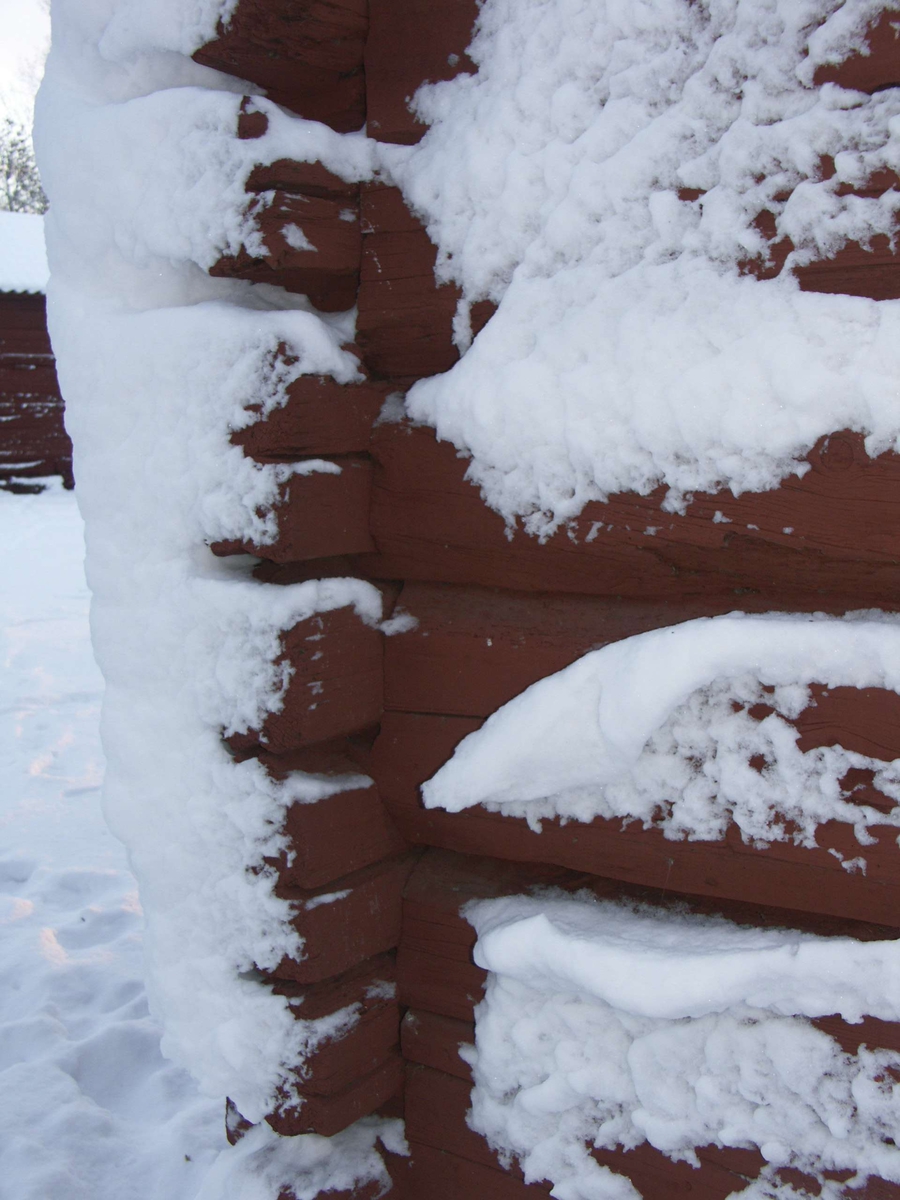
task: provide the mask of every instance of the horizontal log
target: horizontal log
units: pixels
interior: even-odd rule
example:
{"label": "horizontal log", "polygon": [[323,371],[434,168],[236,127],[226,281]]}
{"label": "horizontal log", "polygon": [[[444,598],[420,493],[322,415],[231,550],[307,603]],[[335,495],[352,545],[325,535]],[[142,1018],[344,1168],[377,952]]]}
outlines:
{"label": "horizontal log", "polygon": [[[861,847],[850,825],[831,821],[819,826],[815,849],[775,841],[763,849],[744,843],[733,824],[721,842],[667,840],[660,829],[596,818],[590,823],[545,820],[538,834],[523,820],[476,807],[456,813],[422,807],[418,789],[451,755],[458,742],[480,724],[475,719],[386,712],[373,753],[372,771],[382,799],[404,837],[410,842],[522,862],[551,863],[645,887],[730,899],[893,926],[900,925],[900,849],[894,827],[873,827],[874,845]],[[848,874],[832,850],[848,860],[863,856],[867,864],[866,874]]]}
{"label": "horizontal log", "polygon": [[425,0],[369,0],[370,25],[365,54],[368,135],[380,141],[409,144],[419,141],[426,127],[416,120],[409,108],[409,101],[422,83],[447,80],[462,72],[474,72],[476,68],[466,54],[478,10],[477,0],[447,0],[438,7]]}
{"label": "horizontal log", "polygon": [[373,427],[389,389],[385,384],[367,383],[343,385],[328,376],[304,375],[287,386],[286,404],[272,410],[262,418],[232,434],[231,442],[241,446],[247,455],[261,462],[287,462],[309,457],[360,453],[368,451]]}
{"label": "horizontal log", "polygon": [[398,189],[366,184],[361,190],[362,250],[358,303],[357,338],[370,371],[380,377],[419,377],[446,372],[460,357],[452,339],[452,323],[460,293],[453,285],[436,286],[434,271],[437,252],[422,223],[409,212]]}
{"label": "horizontal log", "polygon": [[[573,594],[550,594],[412,582],[405,585],[398,603],[418,621],[415,628],[384,641],[385,708],[396,710],[464,716],[486,716],[538,680],[564,668],[586,653],[624,638],[691,619],[740,609],[751,612],[770,611],[772,601],[761,595],[694,597],[676,601],[592,597]],[[874,717],[883,737],[889,734],[895,753],[879,754],[872,739],[844,744],[863,753],[890,758],[900,755],[900,711],[895,711],[894,693],[883,694],[874,711],[855,689],[851,689],[852,702],[837,713],[834,707],[841,699],[835,691],[828,706],[809,711],[807,719],[820,723],[826,716],[837,728],[871,732],[870,723]],[[778,603],[787,612],[814,612],[829,607],[821,596],[781,596]],[[846,606],[836,605],[833,611],[842,612]]]}
{"label": "horizontal log", "polygon": [[[278,159],[271,163],[261,163],[255,166],[248,177],[245,186],[247,191],[253,193],[272,191],[320,198],[348,203],[358,210],[360,189],[358,183],[348,182],[329,170],[320,161],[304,162],[286,159]],[[268,128],[268,119],[263,112],[246,114],[259,119],[254,136],[262,136]]]}
{"label": "horizontal log", "polygon": [[299,1094],[305,1098],[334,1095],[345,1090],[384,1063],[396,1050],[399,1043],[399,1008],[396,1000],[395,963],[393,954],[383,954],[335,979],[304,987],[288,981],[275,981],[273,992],[288,997],[291,1008],[299,1020],[317,1020],[328,1017],[351,1005],[356,1009],[357,1022],[340,1036],[323,1042],[309,1055],[293,1080]]}
{"label": "horizontal log", "polygon": [[[402,381],[405,387],[415,379],[447,371],[460,356],[453,342],[453,320],[461,293],[455,285],[438,285],[435,276],[436,249],[420,220],[409,211],[398,188],[364,184],[361,190],[361,212],[363,236],[358,304],[357,337],[369,369],[374,375]],[[496,309],[490,301],[482,301],[472,305],[470,320],[473,333],[478,333]]]}
{"label": "horizontal log", "polygon": [[289,841],[288,849],[276,865],[281,879],[286,886],[309,889],[318,887],[403,851],[408,847],[372,786],[342,792],[310,804],[294,804],[287,810],[284,831]]}
{"label": "horizontal log", "polygon": [[[406,1094],[407,1132],[413,1151],[413,1179],[420,1170],[429,1181],[435,1158],[421,1155],[420,1146],[442,1154],[443,1170],[450,1172],[452,1158],[480,1167],[477,1192],[439,1191],[433,1194],[458,1200],[469,1195],[501,1200],[524,1200],[528,1197],[546,1196],[551,1184],[545,1182],[526,1186],[516,1163],[505,1170],[485,1140],[466,1125],[470,1088],[465,1081],[426,1067],[412,1066],[407,1069]],[[674,1162],[646,1142],[632,1151],[593,1150],[594,1160],[631,1180],[640,1195],[650,1198],[689,1195],[697,1200],[726,1200],[760,1174],[766,1162],[757,1150],[710,1146],[696,1147],[699,1167],[683,1162]],[[873,1179],[864,1189],[848,1191],[846,1196],[869,1200],[889,1200],[900,1195],[900,1186]],[[816,1181],[791,1167],[775,1173],[781,1182],[818,1192]],[[826,1178],[847,1179],[853,1172],[824,1171]],[[501,1183],[486,1172],[492,1172],[506,1182]]]}
{"label": "horizontal log", "polygon": [[828,259],[821,259],[794,270],[802,291],[834,294],[847,294],[879,300],[897,299],[900,295],[900,249],[884,235],[878,234],[867,248],[855,243],[848,243]]}
{"label": "horizontal log", "polygon": [[215,277],[236,278],[279,286],[290,292],[306,295],[319,311],[346,311],[354,306],[358,289],[361,242],[358,205],[351,200],[275,192],[269,204],[250,206],[254,228],[262,236],[267,253],[257,258],[244,248],[237,255],[222,257],[208,272]]}
{"label": "horizontal log", "polygon": [[382,634],[361,620],[353,607],[348,606],[309,617],[282,635],[282,655],[278,661],[288,661],[292,670],[281,710],[268,716],[262,728],[261,741],[272,753],[279,754],[305,744],[323,741],[364,728],[378,722],[382,708]]}
{"label": "horizontal log", "polygon": [[268,1124],[278,1133],[284,1136],[313,1133],[326,1137],[334,1136],[361,1118],[369,1115],[391,1098],[401,1088],[403,1081],[403,1063],[399,1053],[395,1053],[374,1070],[341,1092],[327,1096],[310,1096],[298,1107],[286,1107],[266,1118]]}
{"label": "horizontal log", "polygon": [[460,1046],[474,1046],[475,1030],[474,1023],[422,1010],[408,1009],[401,1024],[401,1043],[402,1055],[406,1061],[433,1068],[467,1081],[471,1082],[471,1068],[459,1055]]}
{"label": "horizontal log", "polygon": [[344,555],[365,554],[375,549],[369,529],[369,513],[373,471],[372,463],[365,458],[337,457],[329,461],[340,467],[340,474],[318,471],[293,476],[282,487],[275,511],[278,519],[278,534],[274,543],[262,545],[249,541],[214,542],[212,552],[222,556],[239,553],[248,553],[276,563],[286,563]]}
{"label": "horizontal log", "polygon": [[258,84],[273,101],[308,119],[324,122],[341,133],[361,128],[365,120],[365,80],[362,72],[364,44],[368,26],[366,0],[311,0],[299,5],[293,0],[241,0],[224,29],[220,26],[215,40],[197,50],[192,57],[201,64]]}
{"label": "horizontal log", "polygon": [[817,87],[832,82],[840,87],[872,93],[888,87],[900,85],[900,44],[897,39],[900,22],[896,11],[883,11],[866,35],[866,54],[855,53],[840,63],[822,65],[815,71],[814,82]]}
{"label": "horizontal log", "polygon": [[48,404],[55,403],[58,408],[62,407],[59,385],[53,359],[48,356],[24,355],[17,357],[8,351],[0,356],[0,405],[6,397],[27,396],[45,397]]}
{"label": "horizontal log", "polygon": [[18,331],[29,331],[43,335],[49,353],[49,337],[47,333],[46,310],[46,300],[44,294],[38,295],[5,292],[0,294],[0,339],[4,339]]}
{"label": "horizontal log", "polygon": [[478,489],[464,479],[467,465],[450,442],[438,442],[431,430],[385,422],[375,429],[371,448],[377,463],[370,526],[379,553],[369,569],[383,577],[476,584],[527,591],[558,591],[640,598],[739,595],[733,606],[740,607],[747,590],[763,594],[777,608],[779,594],[825,594],[824,604],[894,604],[900,588],[900,541],[896,510],[900,493],[900,456],[890,452],[869,460],[859,436],[841,432],[823,440],[808,456],[812,468],[801,480],[792,475],[775,490],[761,493],[697,495],[682,516],[661,511],[662,489],[646,497],[619,493],[606,503],[590,502],[578,517],[544,544],[518,529],[509,538],[502,519],[485,505]]}
{"label": "horizontal log", "polygon": [[[406,886],[403,909],[403,929],[396,967],[400,1004],[412,1009],[421,1023],[415,1035],[404,1027],[402,1039],[414,1049],[409,1058],[437,1067],[436,1058],[451,1059],[453,1041],[472,1042],[470,1026],[488,974],[474,964],[475,931],[459,911],[467,901],[529,892],[538,887],[554,886],[568,892],[589,891],[599,898],[651,905],[663,911],[672,906],[679,912],[721,915],[744,927],[791,929],[826,937],[852,937],[863,941],[898,937],[896,928],[724,900],[681,896],[618,884],[612,880],[540,865],[506,862],[502,860],[429,850],[419,861]],[[869,1018],[854,1026],[833,1015],[812,1022],[853,1054],[862,1045],[896,1049],[900,1025]],[[454,1019],[444,1028],[425,1014]],[[450,1073],[468,1077],[459,1062]]]}
{"label": "horizontal log", "polygon": [[285,956],[271,974],[273,978],[307,984],[332,978],[373,957],[396,947],[399,943],[402,889],[417,858],[414,854],[405,854],[365,868],[319,889],[311,890],[290,887],[278,882],[275,893],[294,904],[293,926],[304,940],[303,957],[297,961]]}

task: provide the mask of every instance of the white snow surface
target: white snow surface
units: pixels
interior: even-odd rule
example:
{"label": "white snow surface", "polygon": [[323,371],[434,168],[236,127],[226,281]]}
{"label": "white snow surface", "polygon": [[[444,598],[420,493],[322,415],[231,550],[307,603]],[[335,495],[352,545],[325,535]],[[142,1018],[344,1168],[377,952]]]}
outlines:
{"label": "white snow surface", "polygon": [[[842,184],[860,185],[880,168],[900,166],[900,96],[895,88],[870,96],[812,83],[815,68],[862,46],[866,23],[886,7],[884,0],[596,0],[484,0],[470,52],[478,72],[419,89],[413,105],[430,129],[417,147],[382,147],[381,159],[438,246],[438,277],[459,283],[464,295],[455,330],[462,350],[469,346],[468,305],[488,297],[500,307],[453,370],[412,387],[407,411],[472,457],[467,475],[505,518],[543,536],[610,492],[667,489],[665,506],[680,509],[694,491],[764,491],[803,467],[802,458],[819,437],[844,427],[866,432],[870,454],[898,445],[896,382],[900,368],[900,302],[800,293],[789,267],[833,254],[848,241],[895,235],[900,191],[873,197],[839,195]],[[753,221],[766,211],[796,247],[779,279],[764,281],[739,275],[740,263],[767,260],[768,246]]]}
{"label": "white snow surface", "polygon": [[44,242],[43,217],[35,214],[0,212],[0,291],[10,292],[43,293],[46,289],[49,272]]}
{"label": "white snow surface", "polygon": [[[900,803],[900,760],[888,763],[834,746],[801,752],[791,721],[811,702],[810,685],[880,687],[900,692],[900,622],[884,613],[864,612],[844,617],[736,614],[695,620],[631,637],[587,654],[568,667],[537,682],[491,715],[482,727],[460,742],[451,759],[421,788],[425,805],[456,811],[479,804],[537,823],[552,816],[589,821],[596,817],[633,819],[660,826],[672,839],[720,840],[732,820],[753,843],[792,838],[797,844],[814,845],[817,826],[830,819],[852,824],[862,845],[872,842],[869,825],[900,825],[900,804],[890,814],[846,799],[839,783],[850,767],[873,769],[876,787]],[[775,711],[758,721],[747,710],[761,702]],[[762,772],[750,765],[757,755],[766,760]],[[855,859],[845,865],[851,870],[864,864]]]}
{"label": "white snow surface", "polygon": [[290,1183],[299,1200],[311,1200],[326,1179],[345,1184],[385,1176],[375,1139],[402,1150],[396,1122],[365,1121],[332,1141],[316,1137],[280,1138],[263,1124],[234,1149],[225,1144],[224,1097],[204,1098],[189,1074],[161,1056],[159,1023],[149,1014],[142,974],[143,919],[135,882],[123,849],[103,820],[99,801],[104,764],[98,729],[103,682],[91,652],[82,524],[73,495],[52,479],[42,496],[19,496],[0,491],[0,539],[5,563],[0,582],[0,753],[0,1127],[0,1195],[11,1200],[119,1200],[124,1194],[146,1200],[272,1200]]}
{"label": "white snow surface", "polygon": [[[277,488],[296,468],[255,465],[230,443],[230,431],[253,420],[246,406],[283,404],[287,385],[302,372],[330,374],[343,383],[358,378],[357,359],[340,348],[352,336],[353,314],[319,317],[302,296],[208,276],[206,268],[246,239],[258,251],[245,211],[244,180],[255,163],[286,157],[322,161],[349,179],[369,171],[370,145],[256,102],[270,117],[269,133],[253,142],[236,138],[241,83],[194,64],[186,54],[210,35],[226,8],[214,3],[142,5],[121,0],[54,0],[52,48],[36,111],[36,147],[51,206],[46,225],[52,275],[48,291],[49,322],[73,441],[79,505],[85,518],[94,647],[107,686],[101,728],[108,762],[103,802],[110,825],[127,846],[145,908],[149,1006],[163,1028],[162,1053],[194,1072],[205,1095],[231,1097],[247,1119],[258,1122],[281,1093],[291,1097],[308,1052],[331,1028],[294,1018],[286,1001],[257,982],[258,972],[304,950],[288,903],[273,896],[274,873],[262,861],[283,847],[279,829],[287,804],[311,802],[359,782],[358,776],[331,780],[296,773],[284,783],[273,783],[255,760],[235,764],[221,735],[256,727],[281,704],[290,668],[275,665],[282,631],[313,614],[349,605],[369,624],[381,619],[380,594],[367,583],[337,578],[280,589],[250,579],[251,558],[216,559],[207,544],[220,539],[273,539]],[[335,470],[333,463],[307,462],[296,470]]]}
{"label": "white snow surface", "polygon": [[589,1148],[632,1148],[645,1141],[673,1159],[696,1163],[695,1146],[757,1147],[768,1164],[754,1194],[787,1198],[799,1194],[772,1179],[771,1168],[793,1165],[819,1179],[827,1198],[845,1194],[822,1179],[823,1169],[854,1170],[858,1187],[870,1173],[900,1183],[900,1153],[892,1139],[900,1113],[900,1088],[893,1082],[900,1055],[864,1046],[852,1056],[805,1018],[839,1013],[853,1023],[868,1013],[898,1019],[899,944],[816,937],[795,932],[740,928],[721,918],[706,918],[600,901],[588,895],[546,894],[471,903],[464,912],[479,933],[475,961],[489,972],[485,998],[476,1010],[476,1046],[465,1054],[473,1066],[474,1085],[469,1123],[505,1157],[519,1159],[527,1181],[550,1179],[559,1200],[634,1200],[639,1194],[629,1180],[593,1162]]}

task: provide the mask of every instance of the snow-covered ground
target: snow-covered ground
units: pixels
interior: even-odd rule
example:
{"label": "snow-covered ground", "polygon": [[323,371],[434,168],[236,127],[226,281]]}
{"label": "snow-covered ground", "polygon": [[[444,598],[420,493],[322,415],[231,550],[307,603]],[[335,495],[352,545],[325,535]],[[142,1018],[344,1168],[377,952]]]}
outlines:
{"label": "snow-covered ground", "polygon": [[90,647],[81,521],[73,495],[57,485],[36,497],[0,493],[0,764],[0,1199],[5,1200],[120,1200],[185,1200],[195,1197],[224,1143],[222,1102],[201,1097],[189,1076],[160,1057],[158,1028],[149,1015],[142,978],[141,913],[124,850],[105,827],[99,802],[104,762],[97,730],[102,684]]}

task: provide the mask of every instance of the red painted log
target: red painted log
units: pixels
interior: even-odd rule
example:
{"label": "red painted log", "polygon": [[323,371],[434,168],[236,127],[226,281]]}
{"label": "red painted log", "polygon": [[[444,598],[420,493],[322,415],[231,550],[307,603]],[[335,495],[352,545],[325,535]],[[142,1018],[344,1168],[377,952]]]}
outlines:
{"label": "red painted log", "polygon": [[282,563],[372,552],[375,546],[368,528],[373,469],[371,462],[364,458],[336,457],[329,461],[340,467],[340,473],[317,471],[293,476],[283,487],[275,509],[278,521],[278,534],[274,543],[262,545],[248,541],[217,542],[211,546],[213,553],[222,556],[240,553],[248,553],[276,563]]}
{"label": "red painted log", "polygon": [[199,63],[258,84],[273,101],[306,118],[323,122],[342,133],[359,129],[365,121],[365,81],[363,73],[363,54],[368,25],[366,0],[268,0],[242,0],[224,28],[220,27],[216,39],[196,51],[192,57]]}
{"label": "red painted log", "polygon": [[[481,1000],[486,973],[474,964],[475,932],[459,911],[470,900],[525,893],[537,887],[551,886],[570,892],[588,890],[599,898],[653,905],[664,912],[670,905],[680,911],[722,915],[740,925],[756,928],[792,928],[825,937],[851,937],[863,941],[897,938],[898,928],[718,898],[703,899],[621,884],[609,879],[552,867],[429,850],[419,861],[406,886],[403,908],[403,930],[396,964],[400,1003],[420,1014],[424,1011],[453,1019],[461,1024],[474,1021],[474,1006]],[[896,1047],[900,1025],[868,1019],[860,1025],[849,1025],[838,1017],[830,1016],[814,1022],[853,1053],[863,1044]],[[439,1039],[433,1054],[446,1053],[447,1041]],[[427,1043],[429,1026],[418,1040]]]}
{"label": "red painted log", "polygon": [[[698,617],[734,611],[768,612],[773,600],[759,595],[694,597],[679,602],[520,592],[413,582],[404,586],[398,603],[419,621],[415,629],[386,639],[384,649],[385,707],[399,711],[485,717],[536,681],[567,666],[587,652],[631,636]],[[841,709],[841,729],[868,724],[877,713],[859,705],[860,693],[851,688],[849,704]],[[822,596],[779,595],[778,604],[786,611],[822,611],[830,606]],[[893,700],[885,694],[877,707],[883,721]],[[808,717],[821,722],[826,709],[810,710]],[[900,712],[893,712],[887,728],[900,724]],[[900,727],[891,735],[900,755]]]}
{"label": "red painted log", "polygon": [[[497,1181],[484,1172],[477,1177],[482,1190],[476,1193],[453,1191],[437,1194],[455,1198],[471,1195],[514,1200],[548,1194],[550,1183],[525,1185],[517,1165],[504,1169],[485,1141],[468,1127],[465,1117],[469,1107],[469,1085],[462,1080],[427,1067],[412,1066],[407,1073],[407,1131],[413,1150],[413,1179],[422,1146],[446,1155],[475,1165],[498,1176]],[[696,1148],[700,1167],[673,1161],[646,1143],[631,1151],[592,1151],[596,1162],[630,1179],[640,1194],[649,1198],[689,1195],[700,1200],[722,1200],[744,1189],[759,1174],[766,1163],[757,1150],[708,1146]],[[887,1200],[900,1196],[899,1186],[874,1179],[863,1189],[847,1191],[845,1196],[868,1200]],[[778,1172],[781,1182],[817,1190],[817,1182],[790,1167]],[[851,1171],[825,1171],[825,1176],[837,1180],[849,1178]]]}
{"label": "red painted log", "polygon": [[498,1164],[489,1167],[408,1138],[412,1156],[409,1179],[411,1200],[511,1200],[546,1200],[550,1188],[539,1185],[526,1185],[517,1177],[503,1170]]}
{"label": "red painted log", "polygon": [[286,886],[313,889],[403,851],[408,847],[381,801],[374,786],[352,789],[310,804],[294,804],[287,810],[284,831],[290,841],[289,848],[276,864],[281,879]]}
{"label": "red painted log", "polygon": [[297,1108],[287,1107],[265,1119],[277,1133],[286,1137],[312,1132],[327,1137],[333,1136],[363,1117],[369,1115],[391,1098],[403,1084],[403,1061],[396,1052],[368,1075],[356,1081],[342,1092],[327,1096],[310,1096]]}
{"label": "red painted log", "polygon": [[449,79],[461,72],[474,72],[475,67],[466,54],[478,10],[477,0],[447,0],[438,7],[427,0],[369,0],[369,30],[365,53],[368,135],[380,141],[410,144],[418,141],[426,129],[409,110],[409,101],[422,83]]}
{"label": "red painted log", "polygon": [[402,891],[417,856],[413,853],[392,858],[365,868],[316,890],[299,889],[279,883],[276,887],[277,894],[295,905],[294,927],[304,940],[303,957],[298,960],[283,958],[272,974],[274,978],[307,984],[329,979],[376,955],[398,946],[400,932]]}
{"label": "red painted log", "polygon": [[452,341],[452,322],[460,292],[450,284],[438,288],[433,274],[437,251],[420,221],[409,212],[398,188],[364,185],[361,192],[361,211],[363,235],[358,304],[357,338],[369,370],[376,376],[401,378],[432,375],[448,370],[460,357]]}
{"label": "red painted log", "polygon": [[474,1045],[474,1023],[422,1010],[408,1009],[401,1024],[401,1049],[405,1061],[429,1067],[471,1082],[471,1068],[459,1055],[460,1047]]}
{"label": "red painted log", "polygon": [[[358,305],[357,338],[371,373],[404,382],[446,371],[459,359],[458,351],[452,340],[452,322],[461,293],[455,285],[445,284],[439,287],[433,274],[437,251],[420,221],[409,211],[398,189],[377,185],[362,185],[361,196],[363,238]],[[483,327],[495,309],[491,302],[480,302],[472,307],[471,322],[475,334]]]}
{"label": "red painted log", "polygon": [[382,709],[382,635],[375,629],[363,623],[352,606],[317,614],[281,634],[282,652],[275,663],[288,662],[292,671],[280,711],[269,714],[260,732],[252,731],[231,740],[234,748],[250,747],[259,742],[273,755],[282,755],[299,747],[352,733],[378,722]]}
{"label": "red painted log", "polygon": [[[850,826],[829,821],[818,828],[818,847],[811,849],[775,841],[763,850],[743,842],[732,824],[722,842],[671,841],[659,830],[597,818],[589,823],[544,820],[540,834],[532,831],[524,820],[475,808],[456,813],[423,809],[418,789],[450,756],[455,745],[479,724],[477,720],[388,712],[373,753],[373,775],[385,804],[406,840],[472,854],[485,854],[522,862],[554,863],[629,883],[703,896],[714,896],[895,926],[900,924],[900,850],[893,827],[874,827],[875,845],[860,847]],[[862,855],[868,864],[866,874],[849,875],[831,849],[849,860]]]}
{"label": "red painted log", "polygon": [[780,594],[827,593],[823,604],[894,604],[900,589],[900,536],[894,514],[900,479],[900,457],[890,452],[869,460],[857,435],[842,432],[822,441],[808,456],[812,469],[801,479],[789,477],[777,490],[761,493],[698,495],[683,516],[661,511],[662,490],[645,497],[626,493],[588,504],[578,518],[543,544],[517,529],[509,539],[502,519],[486,506],[478,490],[464,479],[467,463],[450,443],[437,441],[431,430],[384,423],[374,431],[372,446],[377,465],[370,524],[379,553],[369,569],[388,578],[467,583],[529,591],[561,591],[632,598],[737,595],[733,607],[740,607],[746,589],[773,597],[768,607],[780,607]]}
{"label": "red painted log", "polygon": [[868,53],[852,55],[840,63],[820,66],[815,73],[814,82],[817,87],[830,82],[845,88],[873,93],[887,87],[900,85],[900,19],[896,11],[884,11],[872,26],[867,35],[866,46]]}
{"label": "red painted log", "polygon": [[264,418],[232,434],[232,442],[242,447],[247,455],[261,462],[289,462],[308,457],[356,454],[368,451],[373,427],[389,388],[383,384],[367,383],[343,385],[326,376],[304,375],[288,386],[286,404],[267,413]]}
{"label": "red painted log", "polygon": [[274,993],[288,997],[292,1011],[300,1020],[320,1020],[351,1006],[356,1010],[357,1022],[346,1032],[319,1045],[305,1061],[302,1072],[298,1072],[294,1083],[303,1097],[330,1096],[343,1091],[384,1063],[395,1052],[399,1042],[399,1009],[396,999],[396,968],[393,954],[382,954],[334,979],[305,987],[289,981],[277,980],[273,985]]}
{"label": "red painted log", "polygon": [[361,242],[358,206],[351,198],[335,199],[276,191],[264,208],[256,204],[250,206],[254,227],[263,238],[267,253],[255,258],[244,248],[235,256],[222,257],[208,272],[215,277],[236,278],[279,286],[289,292],[306,295],[315,308],[325,312],[346,311],[354,306],[358,289]]}

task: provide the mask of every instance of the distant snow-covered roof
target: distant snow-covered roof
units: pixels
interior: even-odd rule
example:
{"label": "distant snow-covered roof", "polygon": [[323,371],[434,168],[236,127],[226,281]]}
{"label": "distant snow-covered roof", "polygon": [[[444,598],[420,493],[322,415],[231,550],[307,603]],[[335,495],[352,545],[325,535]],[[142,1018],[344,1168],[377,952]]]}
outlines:
{"label": "distant snow-covered roof", "polygon": [[17,292],[40,293],[45,292],[49,274],[44,241],[43,217],[38,215],[0,211],[0,292]]}

